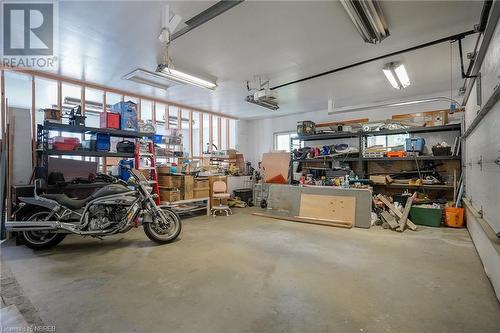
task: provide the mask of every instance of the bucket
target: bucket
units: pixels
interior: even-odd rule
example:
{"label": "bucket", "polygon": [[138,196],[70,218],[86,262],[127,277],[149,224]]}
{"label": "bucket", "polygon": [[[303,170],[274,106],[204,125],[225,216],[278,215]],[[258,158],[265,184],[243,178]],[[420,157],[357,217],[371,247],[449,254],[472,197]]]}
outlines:
{"label": "bucket", "polygon": [[445,208],[445,222],[446,226],[451,227],[459,228],[464,226],[464,208],[447,207],[449,208]]}

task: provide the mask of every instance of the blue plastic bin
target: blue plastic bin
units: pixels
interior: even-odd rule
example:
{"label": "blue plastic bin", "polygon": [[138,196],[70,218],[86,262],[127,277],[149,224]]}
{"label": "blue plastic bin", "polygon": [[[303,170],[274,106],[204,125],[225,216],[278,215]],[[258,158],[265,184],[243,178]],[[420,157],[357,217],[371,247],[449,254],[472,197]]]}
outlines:
{"label": "blue plastic bin", "polygon": [[408,152],[414,152],[423,153],[425,145],[425,139],[423,138],[407,138],[405,142],[405,151]]}
{"label": "blue plastic bin", "polygon": [[132,160],[122,159],[124,160],[120,160],[119,165],[120,167],[119,172],[120,170],[119,175],[120,179],[127,181],[130,177],[130,175],[129,170],[133,168],[134,166],[134,161]]}
{"label": "blue plastic bin", "polygon": [[101,133],[96,133],[91,136],[91,140],[95,140],[95,150],[98,151],[109,151],[110,149],[110,136],[109,134]]}
{"label": "blue plastic bin", "polygon": [[154,137],[154,143],[159,144],[165,143],[163,141],[163,135],[159,135],[157,133]]}

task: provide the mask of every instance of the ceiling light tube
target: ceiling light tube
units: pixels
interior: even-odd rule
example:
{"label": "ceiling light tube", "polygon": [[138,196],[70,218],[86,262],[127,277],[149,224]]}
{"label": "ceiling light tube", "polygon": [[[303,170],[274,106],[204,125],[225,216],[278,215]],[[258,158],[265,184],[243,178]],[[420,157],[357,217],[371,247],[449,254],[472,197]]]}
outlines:
{"label": "ceiling light tube", "polygon": [[361,1],[357,0],[339,0],[347,12],[350,18],[353,23],[365,42],[374,44],[379,43],[384,39],[390,35],[387,25],[378,0],[365,0]]}
{"label": "ceiling light tube", "polygon": [[166,65],[160,64],[157,69],[157,71],[169,79],[177,82],[185,84],[189,84],[200,87],[213,90],[217,87],[216,81],[210,81],[172,68],[170,68]]}
{"label": "ceiling light tube", "polygon": [[396,62],[392,62],[384,66],[383,71],[387,79],[392,86],[396,89],[403,89],[407,87],[411,84],[409,77],[407,73],[404,65]]}

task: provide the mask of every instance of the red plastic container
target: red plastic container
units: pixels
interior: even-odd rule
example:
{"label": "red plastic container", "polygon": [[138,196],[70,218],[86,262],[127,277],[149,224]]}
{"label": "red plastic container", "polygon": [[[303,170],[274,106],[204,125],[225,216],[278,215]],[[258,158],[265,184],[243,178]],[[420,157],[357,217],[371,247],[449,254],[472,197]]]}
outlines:
{"label": "red plastic container", "polygon": [[100,114],[100,126],[101,128],[120,129],[120,114],[116,113],[106,112],[104,112]]}
{"label": "red plastic container", "polygon": [[58,136],[53,138],[54,141],[53,146],[54,150],[69,151],[75,150],[78,145],[79,145],[80,141],[78,138],[66,137],[65,137]]}

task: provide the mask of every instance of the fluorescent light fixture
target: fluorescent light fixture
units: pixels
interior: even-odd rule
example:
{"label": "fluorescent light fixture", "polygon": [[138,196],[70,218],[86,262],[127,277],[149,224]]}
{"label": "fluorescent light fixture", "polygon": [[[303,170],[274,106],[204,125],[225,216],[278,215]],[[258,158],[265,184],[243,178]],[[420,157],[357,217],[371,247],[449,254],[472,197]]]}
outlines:
{"label": "fluorescent light fixture", "polygon": [[183,84],[188,84],[196,86],[203,88],[214,90],[217,86],[215,80],[206,79],[186,73],[176,69],[171,68],[164,64],[159,64],[156,71],[169,80]]}
{"label": "fluorescent light fixture", "polygon": [[123,78],[124,79],[151,86],[167,90],[171,86],[178,83],[173,81],[158,73],[152,72],[139,68],[125,75]]}
{"label": "fluorescent light fixture", "polygon": [[403,89],[407,87],[411,84],[407,73],[404,65],[396,62],[392,62],[384,66],[383,71],[386,77],[392,86],[396,89]]}
{"label": "fluorescent light fixture", "polygon": [[330,110],[328,112],[329,115],[335,114],[339,114],[352,112],[356,112],[366,110],[371,110],[379,108],[397,107],[417,104],[421,104],[435,102],[448,102],[455,103],[458,107],[459,111],[461,110],[459,102],[454,99],[448,97],[438,96],[439,97],[434,97],[422,99],[418,99],[408,100],[396,102],[392,102],[376,104],[369,104],[350,107],[344,107],[336,109]]}
{"label": "fluorescent light fixture", "polygon": [[374,44],[379,43],[384,39],[390,35],[387,25],[378,0],[340,0],[347,13],[365,42]]}

